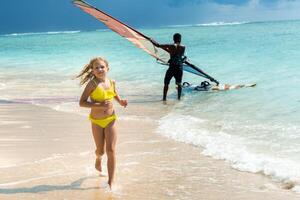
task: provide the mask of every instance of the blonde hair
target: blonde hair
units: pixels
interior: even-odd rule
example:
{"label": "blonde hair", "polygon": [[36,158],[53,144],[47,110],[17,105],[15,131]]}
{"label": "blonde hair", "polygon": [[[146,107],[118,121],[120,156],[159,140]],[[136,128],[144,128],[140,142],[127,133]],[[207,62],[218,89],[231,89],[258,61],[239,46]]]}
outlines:
{"label": "blonde hair", "polygon": [[92,71],[94,64],[98,61],[103,61],[106,65],[107,69],[109,66],[107,60],[101,57],[94,57],[96,58],[92,58],[88,64],[86,64],[82,70],[79,75],[76,76],[76,78],[80,78],[81,79],[80,84],[80,85],[84,85],[87,81],[92,80],[95,78],[95,77]]}

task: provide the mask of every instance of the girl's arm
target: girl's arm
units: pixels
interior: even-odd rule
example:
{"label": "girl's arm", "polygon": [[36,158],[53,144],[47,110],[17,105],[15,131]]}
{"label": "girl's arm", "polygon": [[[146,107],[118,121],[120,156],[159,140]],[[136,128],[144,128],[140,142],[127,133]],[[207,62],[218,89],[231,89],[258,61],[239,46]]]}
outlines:
{"label": "girl's arm", "polygon": [[114,80],[113,81],[114,87],[114,91],[116,95],[114,98],[115,98],[115,99],[121,106],[126,107],[128,105],[128,101],[124,99],[121,99],[121,98],[118,93],[116,89],[116,84]]}
{"label": "girl's arm", "polygon": [[91,80],[86,86],[82,94],[80,99],[79,104],[80,107],[95,108],[95,107],[99,108],[103,108],[103,110],[106,110],[112,107],[112,103],[108,101],[101,102],[92,102],[88,101],[88,99],[90,95],[93,91],[95,89],[95,85]]}

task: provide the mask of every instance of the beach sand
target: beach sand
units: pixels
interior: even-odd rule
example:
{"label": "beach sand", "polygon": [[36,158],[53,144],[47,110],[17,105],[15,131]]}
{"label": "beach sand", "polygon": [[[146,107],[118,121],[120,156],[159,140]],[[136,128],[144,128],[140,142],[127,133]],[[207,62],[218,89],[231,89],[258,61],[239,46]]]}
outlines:
{"label": "beach sand", "polygon": [[231,168],[229,164],[222,160],[216,160],[202,155],[199,147],[177,142],[157,134],[157,122],[145,116],[158,114],[155,112],[151,113],[151,108],[145,109],[141,104],[131,105],[124,111],[119,111],[118,129],[119,133],[117,148],[117,180],[113,191],[109,191],[106,184],[107,177],[100,177],[94,168],[94,145],[90,128],[90,124],[86,116],[56,111],[49,108],[26,104],[5,102],[0,104],[0,199],[89,199],[93,200],[104,199],[120,199],[124,200],[145,199],[169,199],[242,200],[265,200],[300,199],[300,194],[282,188],[282,183],[278,183],[263,175],[237,171]]}

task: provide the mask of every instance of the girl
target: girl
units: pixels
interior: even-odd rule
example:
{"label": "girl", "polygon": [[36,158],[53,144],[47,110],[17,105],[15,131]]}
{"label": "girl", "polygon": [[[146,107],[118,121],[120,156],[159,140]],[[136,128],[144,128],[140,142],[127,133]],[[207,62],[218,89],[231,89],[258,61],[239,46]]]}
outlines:
{"label": "girl", "polygon": [[102,168],[101,163],[102,157],[105,152],[105,142],[106,144],[107,163],[108,175],[108,183],[111,189],[114,181],[115,172],[116,164],[116,156],[115,149],[117,137],[117,132],[115,122],[117,117],[116,117],[112,102],[113,99],[116,99],[121,106],[126,107],[128,103],[127,104],[127,100],[121,99],[116,90],[115,85],[115,81],[107,78],[107,73],[109,69],[108,62],[104,59],[100,57],[97,57],[90,60],[89,64],[85,65],[82,71],[76,78],[81,78],[80,84],[82,85],[88,82],[81,96],[79,104],[82,107],[92,108],[89,117],[91,122],[92,130],[93,135],[96,147],[96,155],[95,168],[102,173]]}

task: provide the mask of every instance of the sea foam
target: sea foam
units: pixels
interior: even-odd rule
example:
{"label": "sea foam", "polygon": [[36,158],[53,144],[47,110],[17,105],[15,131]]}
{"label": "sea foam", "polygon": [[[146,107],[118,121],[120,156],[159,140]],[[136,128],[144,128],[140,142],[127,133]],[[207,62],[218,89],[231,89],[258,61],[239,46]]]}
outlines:
{"label": "sea foam", "polygon": [[171,113],[160,119],[159,123],[158,132],[163,135],[178,141],[204,148],[202,154],[218,159],[223,159],[229,161],[232,167],[238,170],[256,173],[260,172],[264,174],[272,177],[280,181],[294,181],[297,185],[300,184],[300,164],[297,162],[289,158],[276,157],[276,155],[252,152],[251,146],[255,145],[245,138],[235,135],[231,135],[221,130],[217,131],[211,130],[208,127],[200,128],[205,126],[205,121],[192,116]]}

